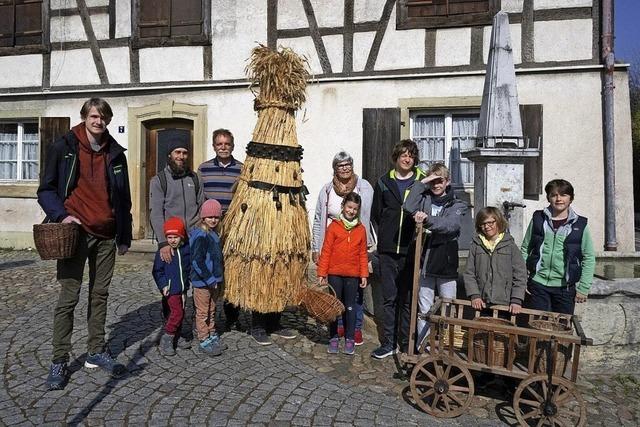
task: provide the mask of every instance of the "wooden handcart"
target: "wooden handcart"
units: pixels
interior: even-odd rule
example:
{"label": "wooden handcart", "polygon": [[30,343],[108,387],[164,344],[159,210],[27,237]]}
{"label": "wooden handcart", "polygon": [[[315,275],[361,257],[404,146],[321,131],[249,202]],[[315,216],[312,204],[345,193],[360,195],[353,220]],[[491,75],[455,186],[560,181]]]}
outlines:
{"label": "wooden handcart", "polygon": [[[400,361],[413,366],[410,381],[411,394],[417,405],[426,412],[437,417],[456,417],[465,412],[471,404],[474,393],[474,382],[470,371],[486,372],[521,380],[513,397],[513,408],[518,422],[524,426],[584,426],[586,422],[586,406],[575,385],[579,364],[581,346],[593,344],[585,335],[578,316],[527,309],[522,309],[519,315],[510,315],[508,306],[490,306],[488,318],[479,316],[480,312],[472,308],[470,301],[437,298],[428,313],[417,313],[418,282],[420,265],[421,239],[417,239],[408,352],[400,354]],[[429,333],[416,348],[415,334],[418,317],[427,321],[432,325]],[[418,237],[422,230],[418,227]]]}

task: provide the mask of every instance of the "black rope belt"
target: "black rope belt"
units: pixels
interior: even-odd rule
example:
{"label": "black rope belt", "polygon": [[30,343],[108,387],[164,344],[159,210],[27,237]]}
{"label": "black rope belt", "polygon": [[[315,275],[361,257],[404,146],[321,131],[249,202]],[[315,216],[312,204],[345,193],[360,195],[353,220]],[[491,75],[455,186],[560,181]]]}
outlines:
{"label": "black rope belt", "polygon": [[290,204],[295,205],[298,203],[303,207],[305,207],[306,197],[309,193],[308,188],[304,185],[297,187],[282,186],[260,181],[249,181],[249,187],[272,192],[272,196],[278,210],[281,210],[282,206],[280,199],[280,194],[288,194],[289,198]]}
{"label": "black rope belt", "polygon": [[253,141],[248,144],[246,149],[247,155],[259,158],[263,158],[280,161],[301,161],[304,149],[300,146],[294,147],[268,144],[253,142]]}

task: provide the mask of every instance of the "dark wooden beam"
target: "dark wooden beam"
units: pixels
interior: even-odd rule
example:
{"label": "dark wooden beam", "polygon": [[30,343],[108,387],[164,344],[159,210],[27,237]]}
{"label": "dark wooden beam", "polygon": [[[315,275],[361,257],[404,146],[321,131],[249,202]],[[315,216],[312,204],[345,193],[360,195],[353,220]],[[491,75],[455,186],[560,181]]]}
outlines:
{"label": "dark wooden beam", "polygon": [[139,84],[140,81],[139,50],[130,46],[129,50],[130,64],[130,80],[132,84]]}
{"label": "dark wooden beam", "polygon": [[109,84],[108,78],[101,54],[99,45],[98,45],[91,21],[87,6],[85,0],[76,0],[86,35],[89,42],[92,54],[96,68],[101,84]]}
{"label": "dark wooden beam", "polygon": [[109,0],[108,10],[109,18],[109,39],[115,39],[116,27],[116,0]]}
{"label": "dark wooden beam", "polygon": [[[562,20],[585,19],[592,19],[592,7],[571,7],[569,8],[545,9],[534,10],[534,21],[553,21]],[[598,2],[598,0],[594,0],[594,4]]]}
{"label": "dark wooden beam", "polygon": [[435,67],[436,47],[436,29],[426,29],[425,32],[425,64],[424,62],[425,67]]}
{"label": "dark wooden beam", "polygon": [[[73,8],[55,9],[51,9],[51,17],[63,17],[76,16],[80,14],[78,7],[71,7]],[[110,13],[111,2],[115,2],[115,0],[109,0],[110,4],[109,6],[97,6],[87,7],[89,15],[108,14]]]}
{"label": "dark wooden beam", "polygon": [[367,60],[365,68],[366,71],[370,71],[374,70],[375,65],[379,51],[392,11],[395,4],[395,0],[386,0],[382,15],[377,27],[376,32]]}
{"label": "dark wooden beam", "polygon": [[471,27],[471,43],[470,48],[471,52],[470,57],[470,64],[475,65],[484,64],[483,50],[484,44],[484,27]]}
{"label": "dark wooden beam", "polygon": [[212,80],[213,75],[212,74],[212,68],[213,64],[212,55],[212,46],[208,45],[209,46],[203,46],[203,75],[205,80]]}
{"label": "dark wooden beam", "polygon": [[353,70],[353,52],[354,30],[354,0],[344,0],[344,18],[343,23],[344,27],[343,44],[343,73],[350,74]]}
{"label": "dark wooden beam", "polygon": [[332,73],[331,65],[321,36],[319,30],[313,7],[310,0],[302,0],[302,4],[306,14],[309,25],[310,34],[316,50],[323,73],[328,74]]}
{"label": "dark wooden beam", "polygon": [[267,46],[273,50],[276,50],[277,46],[278,35],[277,24],[277,20],[278,0],[267,0]]}
{"label": "dark wooden beam", "polygon": [[534,0],[524,0],[522,13],[521,16],[521,57],[522,63],[532,63],[535,61],[534,44]]}

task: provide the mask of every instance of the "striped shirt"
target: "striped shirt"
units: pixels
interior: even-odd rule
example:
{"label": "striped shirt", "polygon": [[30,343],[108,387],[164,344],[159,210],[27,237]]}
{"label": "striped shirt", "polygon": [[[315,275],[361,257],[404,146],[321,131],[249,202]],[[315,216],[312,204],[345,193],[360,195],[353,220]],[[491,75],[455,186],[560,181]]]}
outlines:
{"label": "striped shirt", "polygon": [[198,169],[198,173],[200,177],[203,188],[205,199],[215,199],[219,201],[222,207],[223,213],[227,211],[232,199],[232,187],[240,175],[243,164],[232,157],[230,163],[225,166],[219,164],[217,157],[201,164]]}

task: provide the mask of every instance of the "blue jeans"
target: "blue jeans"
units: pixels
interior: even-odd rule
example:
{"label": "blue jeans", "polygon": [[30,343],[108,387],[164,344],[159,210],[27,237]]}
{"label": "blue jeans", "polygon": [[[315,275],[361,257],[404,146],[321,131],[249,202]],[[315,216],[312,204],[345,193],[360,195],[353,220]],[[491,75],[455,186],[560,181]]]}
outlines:
{"label": "blue jeans", "polygon": [[[356,311],[355,303],[356,303],[360,279],[355,277],[351,277],[328,275],[328,282],[335,292],[337,296],[344,305],[345,310],[342,316],[341,316],[345,330],[345,338],[353,340],[355,331]],[[338,322],[336,321],[329,324],[329,332],[332,339],[338,337],[337,330]]]}
{"label": "blue jeans", "polygon": [[[362,330],[363,320],[364,316],[363,299],[363,293],[364,289],[360,287],[358,281],[358,289],[356,303],[356,309],[355,330]],[[344,327],[342,317],[338,317],[337,325]]]}
{"label": "blue jeans", "polygon": [[575,285],[565,285],[558,287],[545,286],[530,280],[527,288],[530,294],[525,298],[525,307],[538,310],[555,312],[574,315],[576,289]]}

